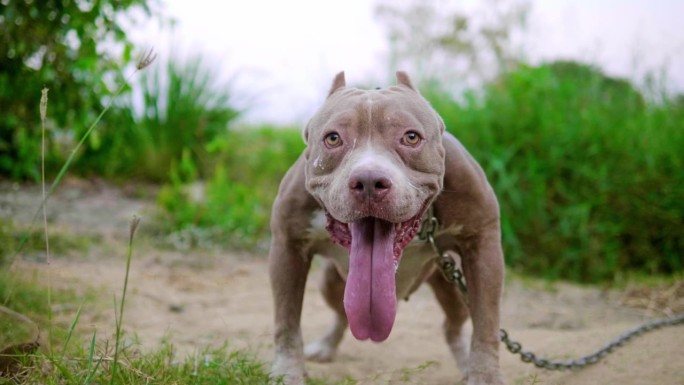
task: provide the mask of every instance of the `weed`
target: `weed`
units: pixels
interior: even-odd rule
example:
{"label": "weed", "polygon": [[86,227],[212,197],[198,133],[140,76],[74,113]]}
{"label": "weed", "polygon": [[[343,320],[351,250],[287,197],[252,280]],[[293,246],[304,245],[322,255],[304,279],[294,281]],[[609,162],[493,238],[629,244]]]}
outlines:
{"label": "weed", "polygon": [[[114,380],[117,376],[117,367],[121,343],[123,319],[123,315],[127,291],[130,268],[133,250],[133,240],[140,221],[140,217],[134,216],[131,221],[130,226],[128,249],[127,253],[125,273],[122,295],[116,321],[115,348],[110,384],[114,384],[115,380]],[[116,298],[115,300],[115,309],[116,307]]]}
{"label": "weed", "polygon": [[43,226],[45,238],[44,237],[47,269],[47,282],[48,322],[48,351],[51,351],[52,323],[51,273],[50,264],[50,248],[48,232],[47,205],[47,201],[45,171],[46,141],[45,137],[46,131],[47,108],[48,98],[48,89],[43,87],[40,102],[41,130],[42,134],[41,145],[41,177],[43,220],[44,226]]}

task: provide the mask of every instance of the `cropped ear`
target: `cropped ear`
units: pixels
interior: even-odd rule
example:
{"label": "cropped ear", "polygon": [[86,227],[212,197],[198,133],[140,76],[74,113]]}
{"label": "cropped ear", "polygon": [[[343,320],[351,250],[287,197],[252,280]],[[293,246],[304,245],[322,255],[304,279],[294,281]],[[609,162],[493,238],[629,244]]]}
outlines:
{"label": "cropped ear", "polygon": [[412,84],[410,79],[406,72],[402,71],[397,71],[396,74],[397,81],[399,85],[403,85],[407,87],[412,90],[417,92],[413,85]]}
{"label": "cropped ear", "polygon": [[328,94],[328,98],[330,96],[339,89],[342,88],[346,87],[346,83],[344,71],[342,71],[337,74],[334,79],[330,90]]}
{"label": "cropped ear", "polygon": [[436,111],[435,113],[438,124],[440,128],[441,133],[444,133],[446,129],[445,124],[443,119]]}
{"label": "cropped ear", "polygon": [[302,131],[302,137],[304,141],[304,143],[308,145],[309,127],[309,126],[311,122],[309,121],[305,126]]}

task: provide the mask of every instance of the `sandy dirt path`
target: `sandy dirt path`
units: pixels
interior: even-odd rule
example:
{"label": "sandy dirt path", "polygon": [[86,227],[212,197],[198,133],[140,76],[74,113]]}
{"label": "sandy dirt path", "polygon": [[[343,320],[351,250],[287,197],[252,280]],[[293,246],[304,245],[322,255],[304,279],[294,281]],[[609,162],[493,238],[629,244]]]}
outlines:
{"label": "sandy dirt path", "polygon": [[[153,348],[165,339],[172,341],[181,355],[226,343],[232,348],[248,350],[267,363],[272,359],[272,308],[265,256],[237,252],[196,250],[184,252],[160,248],[145,236],[144,218],[141,239],[136,247],[129,284],[129,293],[124,322],[127,333],[138,337],[144,348]],[[663,315],[661,310],[628,307],[624,305],[625,293],[560,283],[549,284],[513,277],[507,282],[502,311],[503,326],[528,349],[555,358],[567,359],[593,351],[609,340],[643,322]],[[86,333],[97,330],[99,335],[111,335],[113,324],[112,295],[120,293],[124,274],[124,259],[128,219],[134,211],[145,217],[152,206],[151,202],[128,198],[120,191],[105,187],[82,186],[77,183],[57,194],[51,204],[52,226],[60,231],[96,232],[102,236],[102,245],[52,259],[52,280],[57,286],[94,289],[98,300],[85,310],[80,329]],[[328,364],[307,363],[311,376],[337,382],[349,377],[361,384],[456,384],[460,377],[442,337],[441,326],[443,317],[428,287],[423,287],[405,303],[401,302],[392,336],[382,344],[356,341],[347,333],[335,362]],[[684,385],[684,325],[655,331],[633,341],[595,365],[580,371],[566,372],[545,372],[526,364],[501,348],[501,367],[509,384],[585,385],[590,384],[667,384]],[[315,264],[307,286],[303,319],[303,332],[306,343],[312,341],[325,331],[333,316],[319,296],[317,285],[319,270]],[[35,190],[5,186],[0,195],[0,213],[22,223],[34,213],[26,208],[35,204]],[[24,258],[14,266],[19,270],[45,274],[46,264],[37,258]],[[673,304],[683,307],[679,293]],[[67,318],[72,315],[67,311],[62,315]]]}

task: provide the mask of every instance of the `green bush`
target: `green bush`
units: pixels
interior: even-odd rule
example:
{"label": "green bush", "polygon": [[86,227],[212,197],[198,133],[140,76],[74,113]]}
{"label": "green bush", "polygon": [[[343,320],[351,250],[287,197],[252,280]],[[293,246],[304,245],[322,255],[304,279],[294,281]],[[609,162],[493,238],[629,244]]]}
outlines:
{"label": "green bush", "polygon": [[[429,84],[424,93],[443,117],[447,125],[482,164],[501,202],[504,245],[508,263],[512,268],[531,274],[589,282],[619,279],[622,272],[635,271],[647,274],[670,274],[682,269],[684,210],[681,194],[684,189],[683,156],[680,149],[684,147],[684,104],[680,97],[652,104],[626,81],[607,77],[598,69],[571,62],[557,62],[536,67],[523,66],[487,85],[480,94],[469,92],[456,99],[445,89]],[[172,182],[163,188],[158,202],[166,210],[172,230],[211,229],[209,237],[226,240],[233,246],[252,245],[267,234],[269,213],[280,179],[304,148],[299,130],[281,130],[268,127],[248,130],[234,130],[218,136],[206,145],[207,161],[201,166],[188,154],[173,166]],[[198,178],[204,181],[203,199],[191,199],[188,186]]]}
{"label": "green bush", "polygon": [[140,179],[156,182],[168,182],[172,165],[179,163],[185,152],[192,162],[199,165],[199,176],[205,176],[209,159],[205,145],[227,133],[231,124],[240,113],[233,104],[232,86],[215,82],[216,72],[199,55],[186,60],[171,57],[163,68],[154,67],[144,73],[138,86],[142,94],[140,113],[136,115],[132,94],[115,108],[111,112],[98,130],[94,131],[90,139],[90,146],[84,150],[75,168],[82,173],[91,173],[111,178]]}
{"label": "green bush", "polygon": [[470,92],[460,99],[452,97],[446,89],[433,85],[426,87],[425,94],[444,119],[448,129],[458,137],[481,164],[493,185],[501,204],[504,245],[508,264],[516,269],[553,278],[565,278],[580,281],[614,280],[623,271],[669,274],[683,269],[684,187],[684,106],[679,99],[667,99],[661,103],[647,103],[639,92],[626,81],[607,77],[598,69],[572,62],[556,62],[536,67],[522,66],[487,85],[481,94]]}
{"label": "green bush", "polygon": [[185,232],[185,238],[193,236],[198,239],[183,240],[183,245],[200,243],[204,240],[211,244],[222,243],[240,247],[251,247],[267,235],[271,204],[276,195],[281,178],[298,157],[305,147],[299,130],[263,127],[248,130],[234,131],[218,137],[206,146],[212,160],[208,165],[209,169],[204,172],[203,193],[198,197],[193,197],[191,191],[200,173],[190,156],[186,155],[181,162],[173,167],[171,182],[163,187],[157,201],[164,210],[164,216],[171,230]]}
{"label": "green bush", "polygon": [[[122,70],[131,60],[132,44],[121,27],[130,15],[131,10],[141,10],[149,16],[150,12],[146,0],[93,1],[87,5],[74,1],[57,2],[7,1],[0,2],[0,94],[0,175],[18,179],[39,179],[41,133],[39,107],[42,87],[50,88],[47,165],[55,169],[60,166],[60,141],[67,141],[69,145],[84,132],[100,111],[102,98],[112,95],[114,87],[122,81]],[[105,41],[117,49],[103,50],[100,44]],[[113,55],[114,50],[122,53]]]}

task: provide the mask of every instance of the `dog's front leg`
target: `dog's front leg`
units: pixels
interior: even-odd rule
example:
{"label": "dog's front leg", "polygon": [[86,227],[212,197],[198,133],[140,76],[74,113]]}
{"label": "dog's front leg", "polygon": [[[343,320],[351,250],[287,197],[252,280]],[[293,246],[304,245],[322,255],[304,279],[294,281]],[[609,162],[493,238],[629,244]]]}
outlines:
{"label": "dog's front leg", "polygon": [[483,232],[470,252],[466,253],[463,266],[468,288],[468,295],[473,326],[473,332],[468,372],[468,385],[500,385],[504,383],[499,369],[499,337],[500,305],[504,276],[504,269],[503,254],[500,241],[500,231],[497,225],[495,228]]}
{"label": "dog's front leg", "polygon": [[304,256],[293,241],[282,235],[278,236],[274,235],[269,256],[270,278],[274,302],[275,340],[275,354],[272,372],[274,379],[282,376],[285,384],[292,385],[299,385],[304,383],[305,372],[304,365],[303,343],[300,323],[305,286],[311,259]]}
{"label": "dog's front leg", "polygon": [[273,379],[282,377],[286,385],[303,385],[305,376],[303,345],[301,328],[300,324],[305,287],[312,256],[307,246],[306,231],[310,226],[311,214],[318,208],[318,204],[305,190],[303,158],[300,158],[284,177],[272,209],[271,222],[271,246],[269,254],[269,270],[274,306],[274,332],[275,354],[272,371]]}

